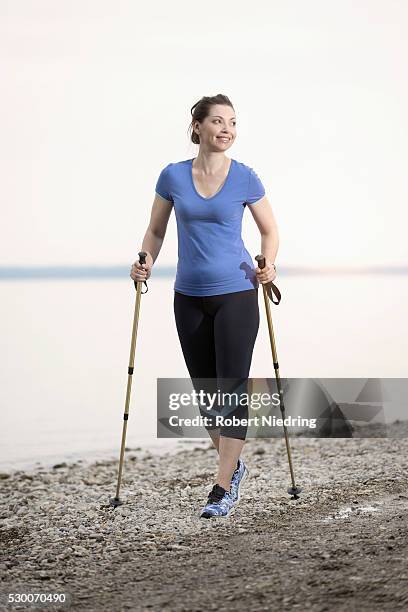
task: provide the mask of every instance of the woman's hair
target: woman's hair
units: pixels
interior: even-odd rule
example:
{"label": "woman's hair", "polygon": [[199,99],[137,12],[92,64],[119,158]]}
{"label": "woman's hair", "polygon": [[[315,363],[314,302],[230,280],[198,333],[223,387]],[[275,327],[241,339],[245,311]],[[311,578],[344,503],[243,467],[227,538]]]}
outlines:
{"label": "woman's hair", "polygon": [[191,130],[191,141],[195,144],[200,144],[200,137],[193,129],[194,121],[202,122],[209,114],[211,106],[216,105],[228,105],[234,110],[232,103],[227,96],[220,94],[213,96],[203,96],[199,101],[195,103],[191,109],[192,119],[187,130]]}

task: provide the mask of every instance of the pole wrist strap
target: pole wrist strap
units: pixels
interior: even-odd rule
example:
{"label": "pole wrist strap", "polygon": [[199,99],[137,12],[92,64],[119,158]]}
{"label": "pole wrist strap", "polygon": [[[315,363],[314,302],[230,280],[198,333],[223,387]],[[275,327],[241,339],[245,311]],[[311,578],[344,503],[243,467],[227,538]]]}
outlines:
{"label": "pole wrist strap", "polygon": [[[275,284],[271,281],[268,283],[264,284],[267,294],[271,301],[276,305],[280,304],[281,298],[281,294],[279,290]],[[277,300],[276,302],[273,298],[273,294],[275,294]]]}

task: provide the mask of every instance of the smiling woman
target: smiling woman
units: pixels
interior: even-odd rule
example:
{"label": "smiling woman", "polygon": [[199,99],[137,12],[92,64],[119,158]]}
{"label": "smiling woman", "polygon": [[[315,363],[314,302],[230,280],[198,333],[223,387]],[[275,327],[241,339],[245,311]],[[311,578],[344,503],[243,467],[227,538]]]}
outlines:
{"label": "smiling woman", "polygon": [[192,130],[191,137],[192,142],[199,145],[204,143],[208,136],[212,136],[218,139],[222,142],[225,138],[227,142],[234,142],[236,135],[236,119],[232,104],[228,97],[218,93],[217,96],[201,98],[191,109],[192,119],[188,129]]}
{"label": "smiling woman", "polygon": [[[259,328],[258,286],[274,279],[276,274],[273,264],[278,247],[278,234],[275,220],[261,180],[253,168],[224,154],[236,139],[236,115],[228,96],[219,94],[212,97],[203,97],[191,109],[192,119],[190,124],[192,142],[200,146],[196,158],[170,163],[161,170],[156,185],[156,193],[149,224],[140,250],[147,253],[146,264],[133,263],[131,277],[138,281],[147,280],[162,245],[171,211],[175,210],[178,238],[178,260],[174,291],[174,314],[183,355],[191,378],[199,381],[197,392],[201,391],[203,379],[211,381],[203,389],[210,392],[215,383],[221,392],[232,393],[239,386],[241,393],[248,379],[254,346]],[[239,488],[248,472],[240,454],[246,438],[248,410],[247,406],[238,405],[230,416],[237,418],[221,423],[210,419],[205,426],[219,454],[219,467],[215,483],[201,517],[227,516],[239,500]],[[254,269],[253,260],[242,239],[242,218],[246,206],[250,209],[261,235],[261,251],[266,261],[266,267]],[[205,410],[199,406],[201,416],[207,416]]]}

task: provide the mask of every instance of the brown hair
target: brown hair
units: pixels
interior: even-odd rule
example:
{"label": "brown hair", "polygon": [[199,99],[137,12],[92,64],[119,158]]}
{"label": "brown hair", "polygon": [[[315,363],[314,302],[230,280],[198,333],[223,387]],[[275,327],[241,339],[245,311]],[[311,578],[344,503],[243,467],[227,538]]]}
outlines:
{"label": "brown hair", "polygon": [[191,109],[192,119],[187,130],[191,130],[191,141],[195,144],[200,144],[200,136],[192,129],[195,121],[201,122],[209,115],[210,107],[214,105],[228,105],[234,110],[232,103],[227,96],[220,94],[213,96],[203,96],[199,101],[195,103]]}

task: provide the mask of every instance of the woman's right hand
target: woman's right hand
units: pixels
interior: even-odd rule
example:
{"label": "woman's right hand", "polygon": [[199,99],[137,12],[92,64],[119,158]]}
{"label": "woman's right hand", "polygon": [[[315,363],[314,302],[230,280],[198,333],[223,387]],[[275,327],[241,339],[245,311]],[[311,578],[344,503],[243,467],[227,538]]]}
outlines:
{"label": "woman's right hand", "polygon": [[139,261],[133,262],[130,273],[131,278],[135,281],[140,281],[142,282],[147,280],[151,275],[152,264],[148,260],[149,258],[145,258],[147,259],[146,263],[141,265]]}

